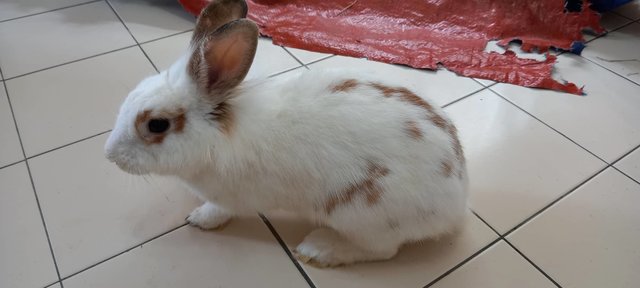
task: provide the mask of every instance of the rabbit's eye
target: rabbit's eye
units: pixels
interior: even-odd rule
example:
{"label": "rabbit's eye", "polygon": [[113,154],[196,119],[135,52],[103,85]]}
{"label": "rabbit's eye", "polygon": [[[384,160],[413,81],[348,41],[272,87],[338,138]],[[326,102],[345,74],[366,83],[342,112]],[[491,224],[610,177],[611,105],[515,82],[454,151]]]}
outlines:
{"label": "rabbit's eye", "polygon": [[158,134],[166,132],[169,128],[170,124],[169,120],[165,119],[153,119],[148,122],[148,128],[149,132]]}

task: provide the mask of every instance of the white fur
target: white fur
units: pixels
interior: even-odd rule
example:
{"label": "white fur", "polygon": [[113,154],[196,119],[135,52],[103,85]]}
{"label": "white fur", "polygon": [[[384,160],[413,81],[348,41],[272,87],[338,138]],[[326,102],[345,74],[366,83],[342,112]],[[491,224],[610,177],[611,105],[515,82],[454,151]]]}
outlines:
{"label": "white fur", "polygon": [[[361,261],[391,258],[403,243],[434,237],[453,231],[462,222],[467,210],[467,183],[466,168],[456,160],[449,134],[429,121],[424,109],[392,97],[385,97],[371,86],[361,85],[348,92],[331,92],[329,88],[347,79],[356,79],[359,83],[377,82],[393,87],[399,85],[387,81],[384,77],[362,72],[333,70],[311,71],[262,80],[246,81],[236,88],[235,96],[229,100],[233,111],[233,125],[229,136],[221,132],[216,121],[209,120],[208,115],[212,108],[198,91],[194,82],[186,72],[187,57],[183,57],[168,70],[144,80],[128,97],[122,107],[116,125],[106,145],[106,156],[128,172],[176,175],[206,202],[214,203],[193,212],[189,221],[204,228],[218,227],[231,216],[250,215],[277,209],[289,210],[332,229],[313,231],[297,249],[300,258],[324,265],[337,265]],[[185,108],[187,120],[184,132],[168,135],[162,144],[146,145],[136,136],[134,124],[136,115],[146,109],[159,110]],[[331,213],[326,213],[325,204],[328,198],[365,178],[370,160],[389,168],[389,174],[380,179],[384,192],[377,204],[369,205],[361,194],[345,205],[337,205]],[[449,158],[463,174],[443,177],[441,162]],[[408,120],[416,121],[423,134],[423,140],[412,139],[405,128]],[[218,213],[210,207],[219,207],[224,213]]]}

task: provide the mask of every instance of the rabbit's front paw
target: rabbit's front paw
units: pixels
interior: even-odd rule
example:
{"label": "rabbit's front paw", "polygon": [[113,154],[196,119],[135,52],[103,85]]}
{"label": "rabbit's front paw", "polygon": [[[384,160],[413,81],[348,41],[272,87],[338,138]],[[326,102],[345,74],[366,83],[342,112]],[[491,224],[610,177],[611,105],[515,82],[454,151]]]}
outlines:
{"label": "rabbit's front paw", "polygon": [[186,219],[189,225],[193,226],[198,227],[205,230],[220,229],[224,227],[224,225],[228,223],[232,216],[214,204],[207,201],[206,203],[192,211]]}

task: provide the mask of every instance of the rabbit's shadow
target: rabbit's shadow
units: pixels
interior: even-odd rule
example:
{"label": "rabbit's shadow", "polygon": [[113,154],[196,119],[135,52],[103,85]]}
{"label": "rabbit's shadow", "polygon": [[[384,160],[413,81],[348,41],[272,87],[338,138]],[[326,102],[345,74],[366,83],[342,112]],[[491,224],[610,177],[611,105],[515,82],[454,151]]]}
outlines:
{"label": "rabbit's shadow", "polygon": [[[109,3],[123,20],[129,25],[135,24],[145,26],[155,27],[163,29],[176,29],[176,22],[186,22],[179,25],[188,26],[195,26],[195,18],[183,9],[177,0],[110,0]],[[100,22],[111,22],[116,17],[94,17],[97,15],[88,15],[85,13],[72,13],[80,9],[90,9],[102,5],[108,7],[106,1],[94,1],[77,1],[77,3],[69,3],[71,6],[63,7],[57,13],[61,17],[65,17],[61,21],[70,23],[90,26],[100,24]],[[40,1],[15,1],[12,5],[14,10],[23,11],[50,11],[52,8]],[[133,11],[137,12],[134,17],[130,14],[126,16],[127,12],[134,14]],[[193,25],[185,24],[190,21]],[[176,18],[168,21],[168,18]],[[186,30],[194,27],[188,27]],[[148,13],[145,9],[149,9]],[[171,16],[167,18],[167,14]]]}

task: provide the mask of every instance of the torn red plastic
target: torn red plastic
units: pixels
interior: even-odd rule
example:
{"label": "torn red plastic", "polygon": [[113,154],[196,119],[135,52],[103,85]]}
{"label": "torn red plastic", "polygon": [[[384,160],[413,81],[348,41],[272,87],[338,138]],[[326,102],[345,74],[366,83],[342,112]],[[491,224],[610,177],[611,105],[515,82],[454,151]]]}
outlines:
{"label": "torn red plastic", "polygon": [[[582,94],[582,89],[571,83],[559,83],[551,77],[555,57],[549,55],[545,61],[518,58],[513,52],[508,51],[504,54],[484,52],[484,48],[489,40],[499,40],[499,45],[505,46],[512,40],[521,40],[523,50],[545,52],[551,47],[567,50],[571,50],[575,43],[583,41],[582,29],[589,28],[600,34],[604,30],[599,24],[599,14],[586,8],[581,12],[565,12],[563,0],[516,1],[492,0],[412,0],[398,1],[376,0],[324,0],[249,0],[249,18],[257,22],[262,34],[271,37],[275,44],[319,52],[366,58],[380,62],[403,64],[418,68],[437,69],[439,64],[460,75],[486,79],[525,86],[557,90],[577,94]],[[204,7],[203,1],[193,1],[200,4],[200,8]],[[583,7],[589,7],[586,1]]]}

